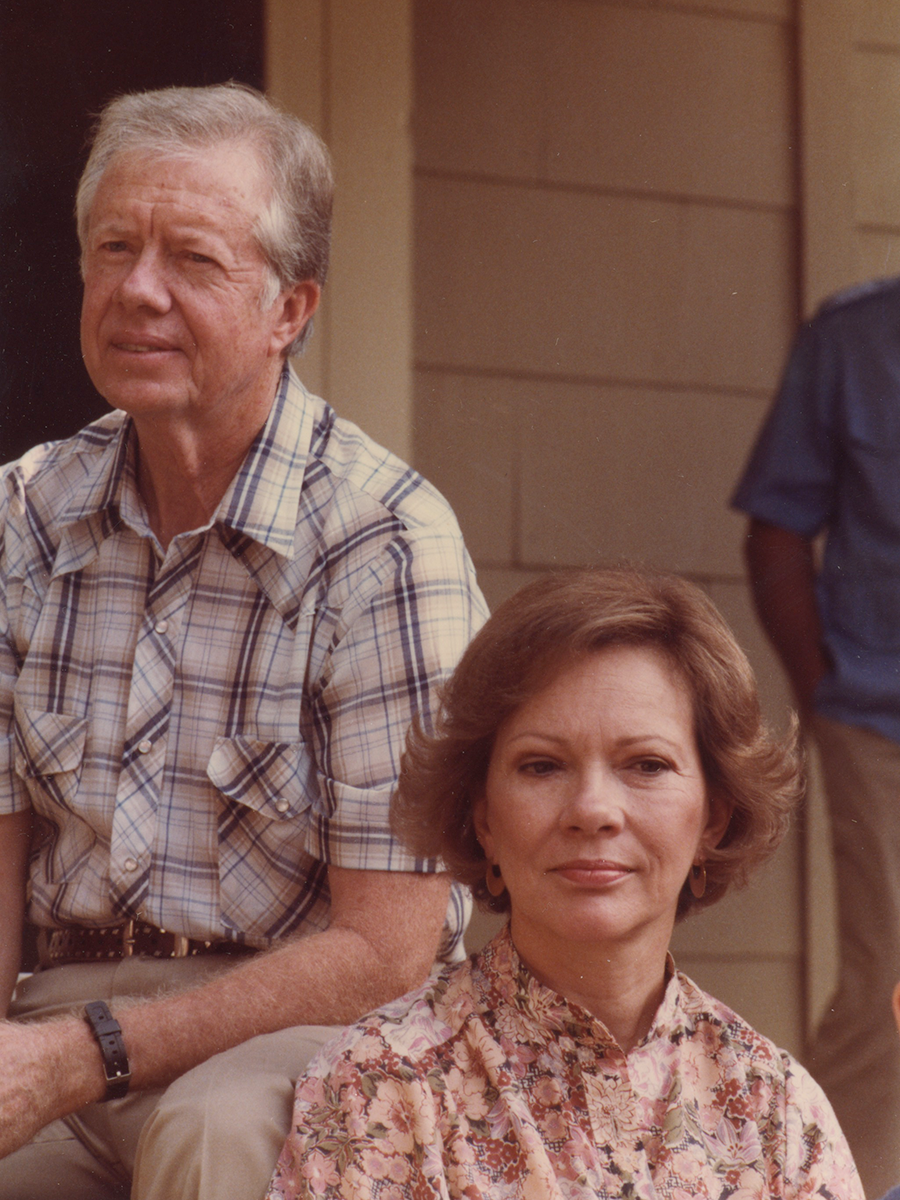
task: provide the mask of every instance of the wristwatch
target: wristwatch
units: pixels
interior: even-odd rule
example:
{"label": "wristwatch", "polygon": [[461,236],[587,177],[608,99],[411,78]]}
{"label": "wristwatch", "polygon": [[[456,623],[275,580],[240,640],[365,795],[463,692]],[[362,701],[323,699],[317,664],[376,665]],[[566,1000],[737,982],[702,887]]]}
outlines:
{"label": "wristwatch", "polygon": [[100,1047],[107,1087],[103,1102],[124,1097],[128,1091],[131,1079],[131,1073],[120,1025],[113,1017],[106,1003],[102,1001],[95,1001],[87,1004],[84,1011],[86,1019]]}

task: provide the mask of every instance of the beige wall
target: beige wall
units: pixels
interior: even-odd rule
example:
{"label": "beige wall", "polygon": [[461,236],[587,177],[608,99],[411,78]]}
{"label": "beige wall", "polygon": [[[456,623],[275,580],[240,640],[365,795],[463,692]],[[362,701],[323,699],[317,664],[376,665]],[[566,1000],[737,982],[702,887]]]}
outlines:
{"label": "beige wall", "polygon": [[880,0],[830,0],[827,4],[801,0],[802,116],[805,133],[801,158],[802,189],[806,231],[803,256],[804,309],[809,313],[828,293],[855,282],[900,272],[900,6]]}
{"label": "beige wall", "polygon": [[[323,132],[335,154],[338,182],[334,271],[312,349],[300,368],[313,387],[435,480],[454,503],[492,603],[548,567],[631,558],[683,572],[708,589],[751,654],[772,719],[783,720],[787,699],[782,678],[750,610],[739,557],[743,522],[727,509],[728,496],[766,409],[799,314],[846,283],[900,270],[900,9],[874,0],[493,0],[269,0],[269,90]],[[834,969],[826,826],[816,794],[802,846],[796,836],[755,886],[678,929],[675,947],[680,964],[771,1036],[795,1051],[825,999]],[[407,121],[413,96],[414,169]]]}
{"label": "beige wall", "polygon": [[[490,601],[495,602],[535,573],[556,566],[635,559],[684,573],[707,588],[737,629],[762,674],[768,707],[781,720],[787,703],[781,679],[749,610],[739,553],[743,522],[727,510],[728,497],[774,388],[799,310],[796,176],[795,25],[789,0],[732,0],[698,6],[569,0],[420,0],[415,4],[416,328],[415,463],[443,489],[456,507]],[[800,856],[795,838],[755,887],[678,928],[675,947],[680,965],[781,1043],[799,1050],[804,1028],[805,976]]]}

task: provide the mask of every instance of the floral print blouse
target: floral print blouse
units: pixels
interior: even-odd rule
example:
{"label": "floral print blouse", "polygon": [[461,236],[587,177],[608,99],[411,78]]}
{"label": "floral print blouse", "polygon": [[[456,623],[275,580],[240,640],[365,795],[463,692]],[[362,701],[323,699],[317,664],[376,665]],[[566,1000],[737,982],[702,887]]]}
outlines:
{"label": "floral print blouse", "polygon": [[357,1023],[321,1051],[297,1086],[293,1123],[266,1200],[457,1200],[586,1200],[590,1198],[760,1200],[785,1197],[862,1200],[863,1191],[847,1145],[823,1092],[802,1067],[683,975],[672,973],[653,1025],[644,1040],[625,1055],[599,1020],[536,981],[520,961],[505,928],[482,953]]}

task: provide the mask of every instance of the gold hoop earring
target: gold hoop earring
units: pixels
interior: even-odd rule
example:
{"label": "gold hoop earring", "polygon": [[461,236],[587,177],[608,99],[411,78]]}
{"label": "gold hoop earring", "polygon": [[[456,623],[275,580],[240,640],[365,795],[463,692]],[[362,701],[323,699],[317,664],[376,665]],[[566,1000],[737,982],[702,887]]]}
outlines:
{"label": "gold hoop earring", "polygon": [[707,885],[707,875],[705,863],[701,862],[692,866],[688,879],[689,889],[696,900],[702,899],[705,894]]}
{"label": "gold hoop earring", "polygon": [[487,889],[490,895],[495,898],[501,897],[506,889],[499,866],[496,864],[490,864],[486,870],[485,881]]}

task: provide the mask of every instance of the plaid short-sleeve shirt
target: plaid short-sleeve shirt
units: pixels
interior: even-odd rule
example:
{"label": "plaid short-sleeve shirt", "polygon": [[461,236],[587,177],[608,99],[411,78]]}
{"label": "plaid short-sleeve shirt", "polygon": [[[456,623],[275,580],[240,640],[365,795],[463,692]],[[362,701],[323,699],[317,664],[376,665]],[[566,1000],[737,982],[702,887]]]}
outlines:
{"label": "plaid short-sleeve shirt", "polygon": [[[149,529],[135,487],[135,440],[131,420],[114,411],[67,441],[36,448],[0,475],[0,813],[32,806],[40,820],[30,879],[30,918],[40,926],[109,924],[133,915],[196,939],[229,938],[262,947],[296,930],[318,931],[328,925],[327,864],[363,869],[431,871],[395,841],[388,827],[388,804],[407,727],[414,713],[428,714],[435,686],[449,673],[485,612],[453,513],[428,483],[305,390],[287,369],[272,411],[208,527],[177,536],[164,553]],[[465,903],[453,895],[442,954],[452,958],[464,926]]]}

